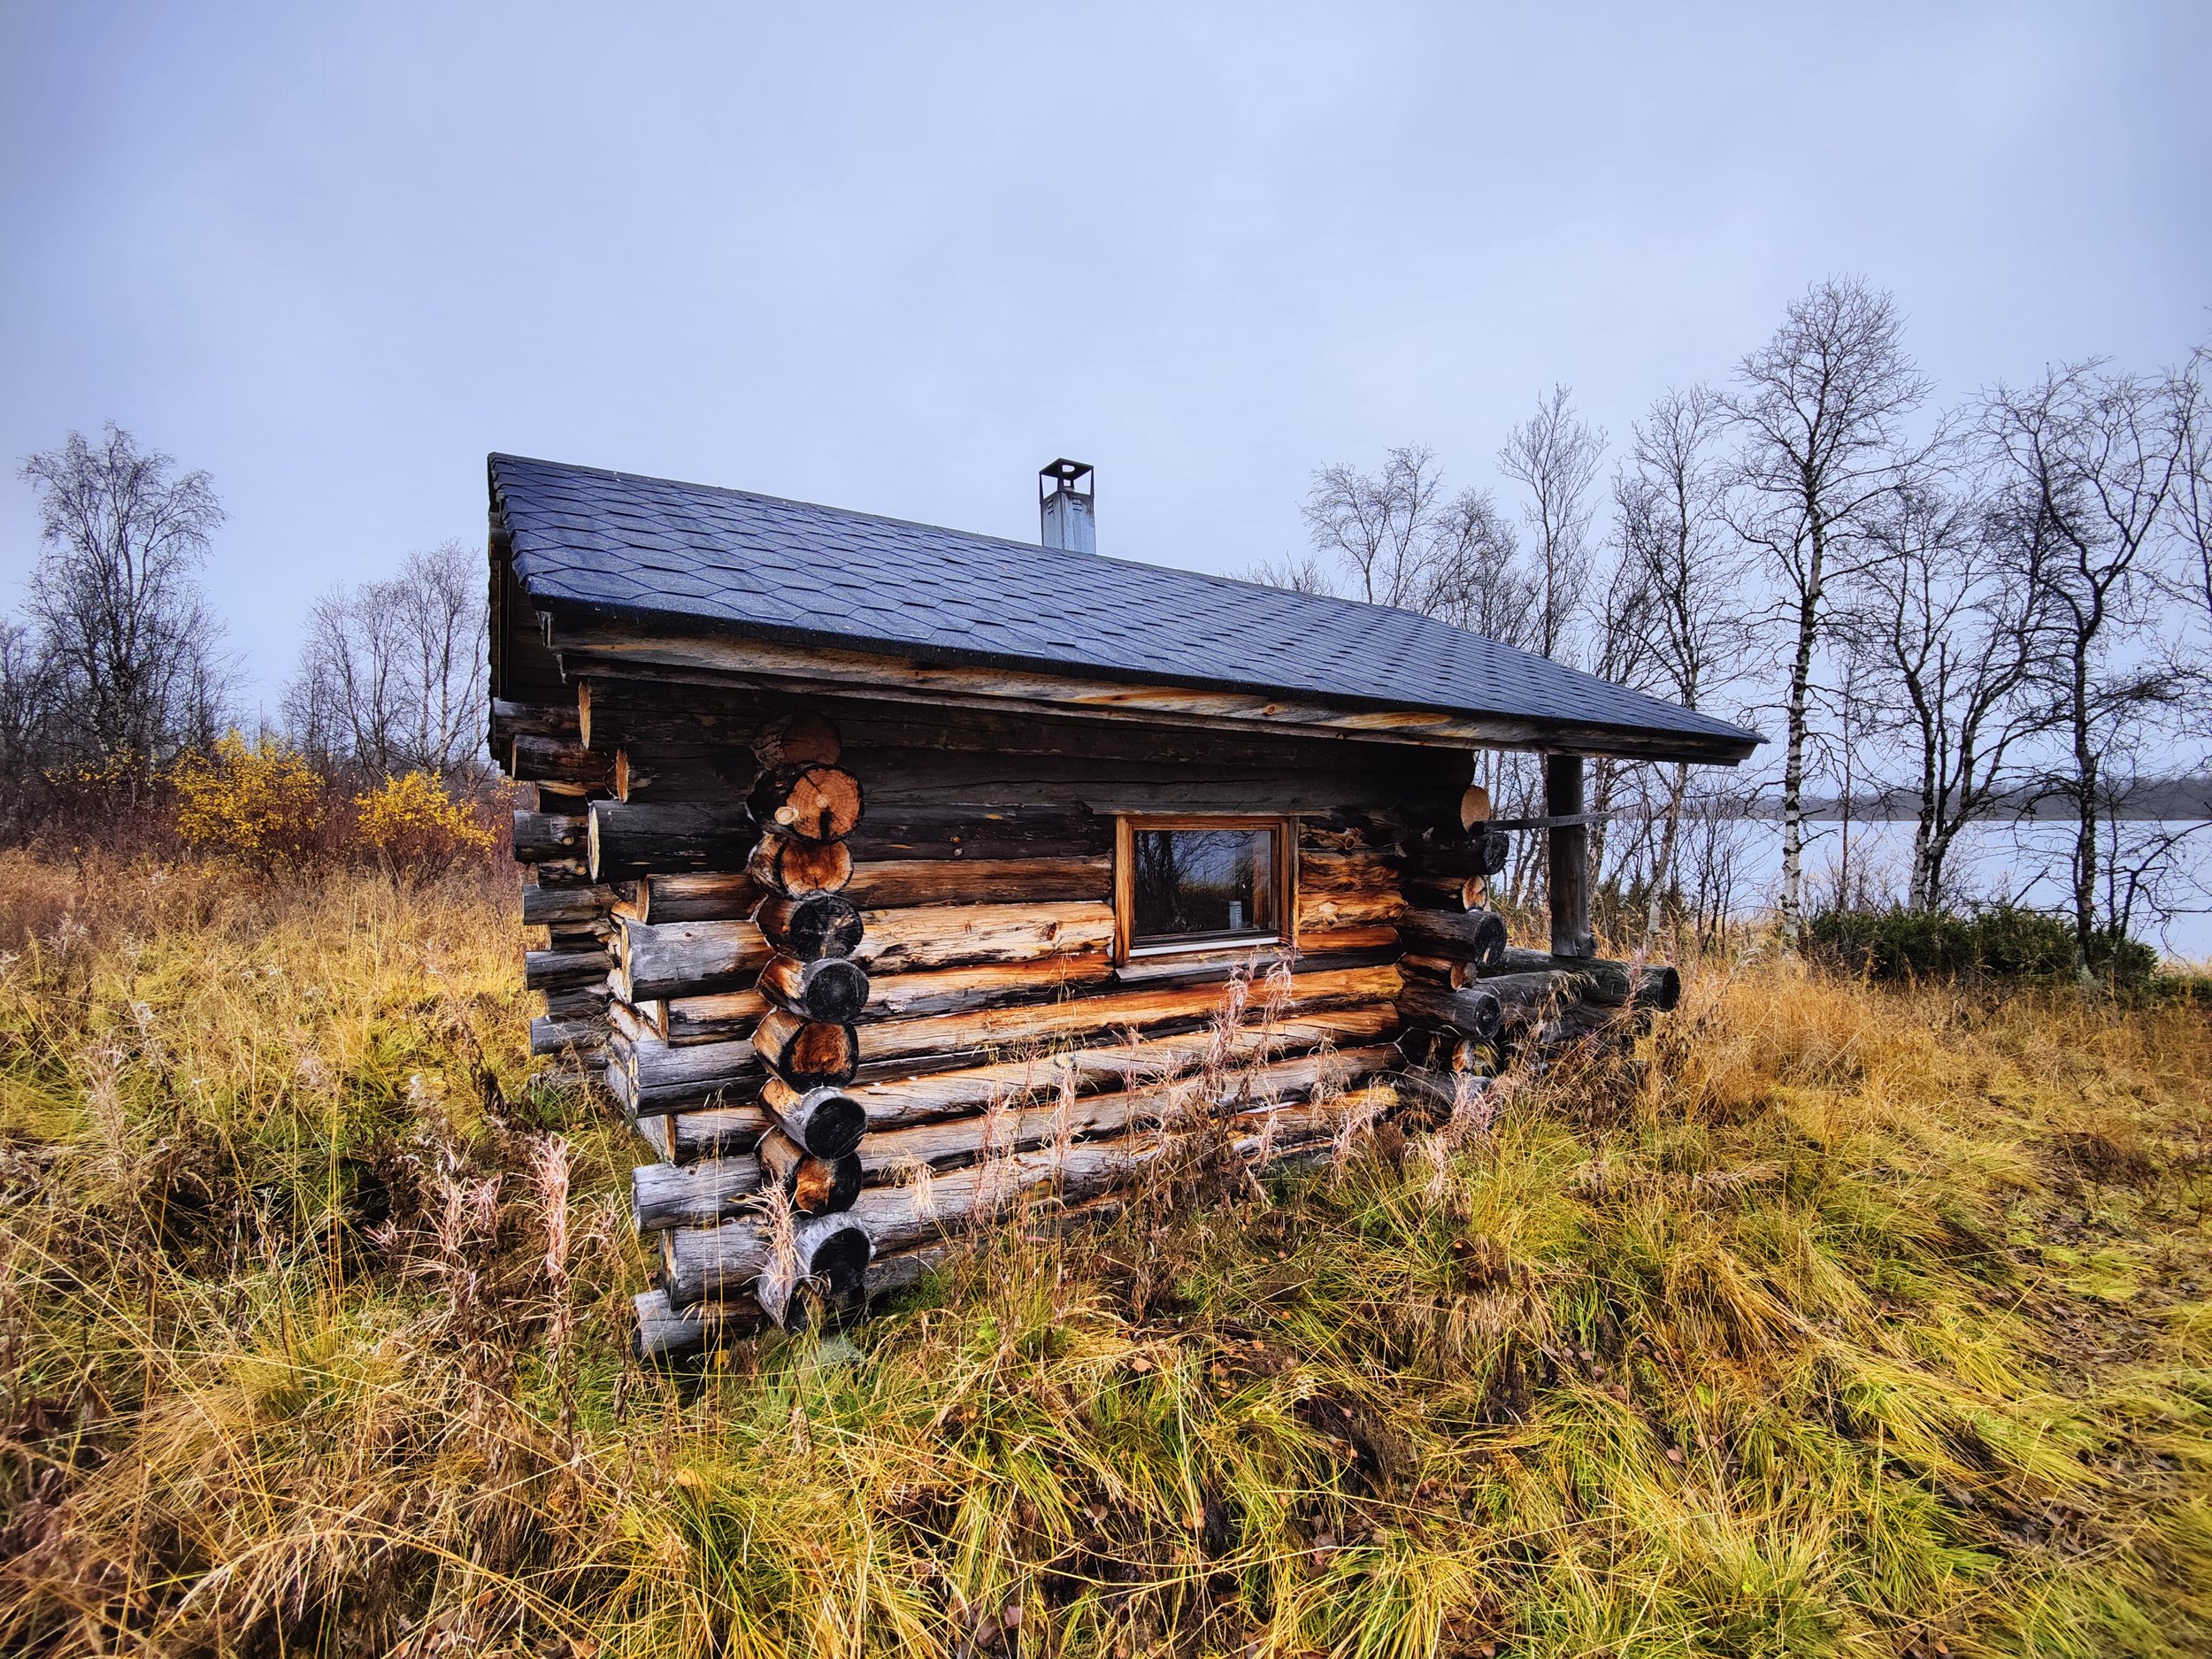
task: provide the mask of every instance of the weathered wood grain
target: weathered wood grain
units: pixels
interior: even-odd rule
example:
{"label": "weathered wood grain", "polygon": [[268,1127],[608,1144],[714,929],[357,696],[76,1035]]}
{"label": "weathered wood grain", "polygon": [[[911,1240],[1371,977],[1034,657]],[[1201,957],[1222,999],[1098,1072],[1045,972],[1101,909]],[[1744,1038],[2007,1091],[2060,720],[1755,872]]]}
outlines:
{"label": "weathered wood grain", "polygon": [[590,803],[588,833],[590,868],[594,879],[602,881],[659,872],[741,869],[757,837],[753,823],[741,803],[702,802],[628,803],[601,800]]}

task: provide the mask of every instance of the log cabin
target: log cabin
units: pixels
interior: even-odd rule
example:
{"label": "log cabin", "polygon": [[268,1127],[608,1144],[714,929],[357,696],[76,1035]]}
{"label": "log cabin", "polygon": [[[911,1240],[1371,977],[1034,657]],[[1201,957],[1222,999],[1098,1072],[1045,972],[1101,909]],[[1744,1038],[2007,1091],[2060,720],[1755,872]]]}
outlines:
{"label": "log cabin", "polygon": [[[1041,472],[1038,545],[725,489],[498,454],[489,457],[491,749],[526,796],[513,829],[526,924],[545,931],[524,971],[546,1003],[531,1043],[593,1070],[650,1152],[634,1179],[634,1220],[659,1269],[638,1306],[641,1351],[668,1357],[733,1327],[842,1313],[923,1271],[955,1230],[988,1224],[1030,1188],[1079,1210],[1162,1154],[1171,1122],[1194,1120],[1247,1158],[1277,1157],[1410,1100],[1461,1102],[1509,1046],[1586,1033],[1674,999],[1671,968],[1600,959],[1592,937],[1584,764],[1593,756],[1732,766],[1760,741],[1751,733],[1417,614],[1100,554],[1088,467],[1059,460]],[[1517,833],[1546,836],[1550,949],[1514,949],[1484,892]],[[1541,756],[1543,816],[1504,823],[1471,781],[1473,755],[1489,749]]]}

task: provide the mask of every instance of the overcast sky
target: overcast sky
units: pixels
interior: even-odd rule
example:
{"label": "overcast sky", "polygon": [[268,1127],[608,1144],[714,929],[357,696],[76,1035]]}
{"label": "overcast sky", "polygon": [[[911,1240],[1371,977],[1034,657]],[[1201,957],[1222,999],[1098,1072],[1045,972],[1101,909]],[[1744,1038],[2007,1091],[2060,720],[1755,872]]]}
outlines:
{"label": "overcast sky", "polygon": [[[2151,368],[2212,334],[2212,4],[2072,4],[1104,7],[70,4],[0,2],[0,449],[11,462],[110,419],[213,477],[230,511],[208,575],[257,698],[273,699],[312,595],[449,537],[481,545],[485,452],[498,449],[755,489],[1033,540],[1035,468],[1062,453],[1097,465],[1102,552],[1225,570],[1301,546],[1296,504],[1313,468],[1416,441],[1434,446],[1452,483],[1491,481],[1499,438],[1555,380],[1616,434],[1666,385],[1724,374],[1810,280],[1856,272],[1898,294],[1917,355],[1947,396],[2091,353]],[[36,549],[28,487],[0,484],[0,577],[10,603]]]}

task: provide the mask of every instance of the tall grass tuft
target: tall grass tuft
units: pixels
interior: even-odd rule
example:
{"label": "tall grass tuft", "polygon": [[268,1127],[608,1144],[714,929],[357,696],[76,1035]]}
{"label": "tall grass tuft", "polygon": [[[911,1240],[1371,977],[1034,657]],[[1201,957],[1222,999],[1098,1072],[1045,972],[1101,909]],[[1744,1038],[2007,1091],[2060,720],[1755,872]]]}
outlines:
{"label": "tall grass tuft", "polygon": [[[921,1286],[844,1333],[735,1345],[684,1375],[641,1373],[624,1359],[624,1310],[642,1268],[618,1221],[630,1148],[606,1105],[526,1061],[511,892],[472,879],[250,879],[209,865],[0,864],[0,1647],[30,1654],[1101,1655],[2188,1655],[2212,1644],[2211,1039],[2200,1011],[1957,988],[1884,989],[1778,965],[1693,976],[1683,1009],[1633,1048],[1502,1078],[1422,1132],[1345,1133],[1310,1171],[1230,1179],[1201,1085],[1166,1125],[1173,1151],[1110,1224],[1070,1232],[1018,1197]],[[1224,1008],[1220,1071],[1243,1028],[1280,1018],[1281,996],[1260,980]]]}

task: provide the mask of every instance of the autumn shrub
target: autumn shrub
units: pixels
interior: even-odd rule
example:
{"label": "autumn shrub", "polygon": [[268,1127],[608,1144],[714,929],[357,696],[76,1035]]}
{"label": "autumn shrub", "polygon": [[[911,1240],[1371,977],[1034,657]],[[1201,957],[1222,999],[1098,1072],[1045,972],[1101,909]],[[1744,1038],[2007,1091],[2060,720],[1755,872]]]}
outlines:
{"label": "autumn shrub", "polygon": [[[1808,939],[1814,952],[1838,965],[1883,981],[1970,978],[2049,983],[2070,980],[2076,975],[2074,928],[2067,919],[2019,906],[2001,903],[1962,913],[1903,909],[1829,910],[1812,918]],[[2088,965],[2093,974],[2127,989],[2147,987],[2157,968],[2157,953],[2147,945],[2107,927],[2092,937]]]}
{"label": "autumn shrub", "polygon": [[318,849],[329,808],[329,788],[321,775],[289,744],[265,735],[250,744],[234,730],[218,741],[211,752],[188,754],[173,768],[171,778],[177,795],[176,823],[183,840],[196,849],[231,854],[264,869],[301,859]]}
{"label": "autumn shrub", "polygon": [[497,838],[473,802],[454,799],[434,776],[419,770],[387,779],[380,787],[355,798],[354,840],[390,868],[420,868],[490,852]]}

